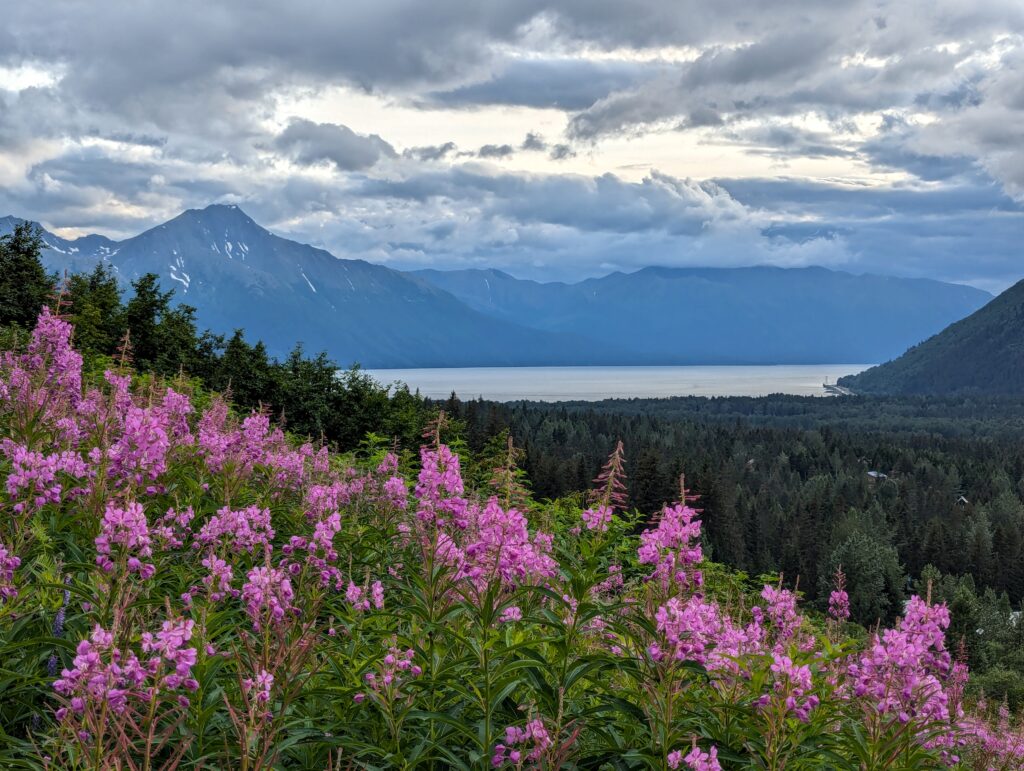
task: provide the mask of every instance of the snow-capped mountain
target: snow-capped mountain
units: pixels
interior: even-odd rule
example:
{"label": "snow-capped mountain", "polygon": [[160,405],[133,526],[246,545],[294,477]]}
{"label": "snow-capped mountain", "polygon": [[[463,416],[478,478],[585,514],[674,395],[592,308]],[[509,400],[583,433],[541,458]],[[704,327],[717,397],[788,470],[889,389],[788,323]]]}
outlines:
{"label": "snow-capped mountain", "polygon": [[[341,364],[356,362],[372,367],[495,365],[518,363],[547,364],[562,362],[568,349],[574,362],[589,360],[588,345],[569,336],[554,336],[480,314],[446,292],[414,276],[360,260],[340,259],[323,250],[276,236],[260,226],[235,205],[213,205],[200,210],[189,210],[167,222],[119,243],[93,235],[70,241],[44,231],[44,263],[57,272],[90,270],[100,258],[109,262],[125,284],[149,272],[159,276],[162,288],[175,290],[176,301],[195,306],[199,325],[225,334],[241,327],[249,340],[263,339],[271,352],[282,357],[300,340],[308,352],[324,351]],[[0,219],[0,233],[10,230],[17,219]]]}

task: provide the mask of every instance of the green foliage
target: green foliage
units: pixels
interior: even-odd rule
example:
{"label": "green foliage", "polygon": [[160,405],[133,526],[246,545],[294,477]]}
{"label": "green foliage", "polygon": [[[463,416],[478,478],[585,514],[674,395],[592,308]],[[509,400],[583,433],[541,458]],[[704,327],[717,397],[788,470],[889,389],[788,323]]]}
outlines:
{"label": "green foliage", "polygon": [[125,323],[121,292],[116,276],[107,263],[100,261],[90,274],[72,274],[67,281],[66,297],[70,310],[70,319],[75,327],[75,341],[78,348],[84,352],[112,353],[116,348],[125,329]]}
{"label": "green foliage", "polygon": [[880,541],[869,533],[857,531],[853,533],[839,544],[830,554],[819,573],[819,596],[827,597],[832,587],[831,578],[840,567],[847,577],[851,616],[852,620],[865,626],[873,626],[879,623],[889,623],[902,612],[903,588],[903,574],[895,548],[889,544]]}
{"label": "green foliage", "polygon": [[40,231],[32,223],[22,222],[17,224],[11,234],[0,237],[0,326],[13,324],[27,330],[33,327],[40,308],[54,292],[57,279],[56,275],[46,273],[39,255],[43,244]]}

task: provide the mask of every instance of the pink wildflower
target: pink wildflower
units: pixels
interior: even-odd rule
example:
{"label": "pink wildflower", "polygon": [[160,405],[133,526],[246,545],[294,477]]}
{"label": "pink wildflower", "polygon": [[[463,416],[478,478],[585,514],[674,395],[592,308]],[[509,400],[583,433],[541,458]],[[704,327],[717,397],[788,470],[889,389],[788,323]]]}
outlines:
{"label": "pink wildflower", "polygon": [[521,609],[517,606],[509,606],[503,610],[498,619],[499,623],[508,623],[521,621],[523,616]]}
{"label": "pink wildflower", "polygon": [[15,570],[20,566],[21,562],[20,558],[10,553],[4,544],[0,542],[0,601],[12,599],[17,596],[18,593],[13,580]]}
{"label": "pink wildflower", "polygon": [[460,470],[459,458],[446,445],[441,445],[437,450],[427,447],[421,448],[421,469],[415,491],[417,506],[416,516],[422,523],[445,527],[450,520],[457,528],[463,529],[468,526],[467,511],[468,503],[462,496],[464,488]]}
{"label": "pink wildflower", "polygon": [[[717,748],[713,745],[707,753],[695,745],[683,760],[689,767],[693,771],[721,771],[721,767],[717,758]],[[674,768],[678,766],[671,766]]]}
{"label": "pink wildflower", "polygon": [[652,578],[658,578],[666,592],[673,581],[684,587],[695,587],[703,584],[700,571],[686,572],[689,566],[699,563],[703,559],[702,549],[699,541],[701,525],[700,520],[696,519],[698,512],[684,504],[664,507],[657,528],[645,530],[641,535],[641,545],[638,550],[639,563],[655,565]]}
{"label": "pink wildflower", "polygon": [[15,502],[12,508],[18,514],[38,510],[49,503],[55,504],[60,503],[63,489],[59,474],[80,478],[88,476],[89,467],[77,452],[64,451],[47,455],[39,452],[29,450],[25,447],[10,441],[0,442],[0,448],[11,461],[12,467],[6,481],[7,491]]}
{"label": "pink wildflower", "polygon": [[841,568],[838,568],[835,574],[835,584],[836,588],[831,592],[829,600],[828,610],[830,617],[839,622],[847,621],[850,617],[850,610],[849,597],[845,589],[845,584],[846,578]]}
{"label": "pink wildflower", "polygon": [[115,569],[114,553],[115,547],[120,547],[119,552],[128,571],[137,573],[144,579],[150,578],[155,572],[155,565],[141,561],[152,556],[151,540],[148,525],[142,505],[137,502],[130,502],[123,508],[118,508],[114,503],[108,503],[101,524],[101,534],[94,539],[97,552],[96,563],[106,572],[111,572]]}
{"label": "pink wildflower", "polygon": [[612,518],[612,509],[602,504],[583,510],[581,517],[585,524],[588,530],[607,531]]}
{"label": "pink wildflower", "polygon": [[[522,727],[509,726],[505,730],[504,742],[496,745],[492,756],[491,763],[493,767],[498,767],[507,762],[518,764],[522,759],[522,752],[527,750],[526,759],[535,763],[539,761],[546,750],[552,746],[553,742],[541,719],[535,718]],[[525,745],[518,749],[517,745]]]}
{"label": "pink wildflower", "polygon": [[267,704],[270,700],[274,679],[274,675],[262,668],[255,678],[246,678],[242,680],[242,685],[245,692],[255,698],[256,702],[260,704]]}
{"label": "pink wildflower", "polygon": [[274,536],[274,531],[271,525],[271,515],[269,510],[255,505],[241,510],[232,510],[227,507],[221,509],[203,525],[196,537],[196,542],[204,546],[214,546],[223,545],[250,553],[261,547],[267,547]]}
{"label": "pink wildflower", "polygon": [[263,624],[268,622],[274,625],[280,624],[288,613],[293,610],[292,602],[294,595],[290,580],[285,572],[277,568],[260,566],[249,571],[246,582],[242,589],[242,598],[255,629],[260,630]]}

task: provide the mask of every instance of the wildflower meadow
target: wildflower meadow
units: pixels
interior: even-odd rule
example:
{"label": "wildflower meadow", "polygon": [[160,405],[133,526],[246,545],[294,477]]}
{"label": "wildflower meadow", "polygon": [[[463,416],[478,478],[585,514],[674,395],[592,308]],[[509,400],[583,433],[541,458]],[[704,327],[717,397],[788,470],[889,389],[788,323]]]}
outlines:
{"label": "wildflower meadow", "polygon": [[849,622],[849,601],[840,570],[826,612],[802,611],[796,584],[773,577],[760,584],[703,558],[700,505],[680,482],[677,500],[654,512],[625,511],[625,457],[617,446],[585,502],[534,502],[516,467],[514,447],[492,473],[465,475],[461,456],[445,443],[443,414],[434,421],[417,450],[376,442],[338,452],[289,434],[264,411],[245,412],[186,381],[135,376],[123,360],[96,372],[83,368],[70,323],[44,309],[31,336],[0,355],[0,767],[14,769],[386,769],[582,768],[591,769],[1016,769],[1024,767],[1024,739],[1009,711],[970,693],[968,668],[945,633],[951,619],[947,607],[915,595],[893,628],[863,628]]}

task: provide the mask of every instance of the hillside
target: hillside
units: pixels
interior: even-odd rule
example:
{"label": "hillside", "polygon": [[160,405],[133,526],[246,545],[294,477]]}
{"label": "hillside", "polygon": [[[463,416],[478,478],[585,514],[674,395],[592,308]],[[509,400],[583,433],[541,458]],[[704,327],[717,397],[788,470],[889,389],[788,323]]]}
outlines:
{"label": "hillside", "polygon": [[617,273],[572,284],[527,282],[494,270],[421,271],[416,274],[458,297],[473,309],[501,320],[528,319],[531,326],[553,333],[591,335],[632,351],[633,363],[686,364],[852,363],[886,361],[986,303],[991,295],[970,287],[929,280],[851,274],[818,267],[787,269],[765,266],[727,269],[649,267],[631,274]]}
{"label": "hillside", "polygon": [[1024,394],[1024,280],[1001,294],[975,313],[953,324],[938,334],[911,348],[895,360],[841,380],[841,384],[861,393],[918,394],[945,394],[968,393],[991,394]]}

